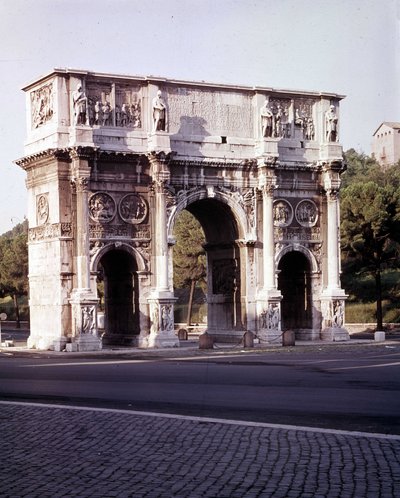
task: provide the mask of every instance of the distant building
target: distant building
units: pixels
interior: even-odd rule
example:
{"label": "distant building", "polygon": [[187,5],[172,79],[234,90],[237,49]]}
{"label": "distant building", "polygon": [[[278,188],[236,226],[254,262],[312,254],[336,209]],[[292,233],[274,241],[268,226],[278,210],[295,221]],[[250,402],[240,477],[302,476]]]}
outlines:
{"label": "distant building", "polygon": [[378,162],[383,166],[393,164],[400,160],[400,122],[383,122],[378,128],[373,135],[372,152]]}

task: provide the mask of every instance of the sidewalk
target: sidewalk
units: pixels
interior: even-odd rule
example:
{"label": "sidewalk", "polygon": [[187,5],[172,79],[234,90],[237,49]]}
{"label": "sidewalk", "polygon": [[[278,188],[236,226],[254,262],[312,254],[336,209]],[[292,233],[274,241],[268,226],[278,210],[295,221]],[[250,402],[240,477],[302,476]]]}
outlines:
{"label": "sidewalk", "polygon": [[400,496],[400,436],[387,436],[340,431],[281,427],[263,424],[140,413],[115,410],[23,404],[0,401],[1,444],[0,463],[0,496],[37,498],[74,497],[195,498],[199,497],[218,498],[250,497],[301,498],[390,498]]}
{"label": "sidewalk", "polygon": [[330,351],[334,349],[346,351],[356,347],[377,348],[400,348],[400,337],[396,335],[392,339],[389,335],[384,342],[377,342],[372,339],[352,338],[348,341],[339,342],[321,341],[296,341],[295,346],[282,346],[278,344],[257,344],[252,348],[244,348],[243,344],[233,344],[215,343],[213,349],[199,349],[197,340],[180,341],[180,346],[175,348],[144,348],[108,346],[99,351],[67,352],[59,352],[44,350],[28,349],[25,341],[15,341],[14,347],[0,347],[0,353],[16,356],[30,356],[40,358],[56,357],[69,358],[85,357],[87,358],[124,356],[154,359],[158,357],[178,358],[184,356],[203,356],[210,355],[215,356],[229,354],[252,354],[273,352],[278,353],[300,353],[310,351]]}

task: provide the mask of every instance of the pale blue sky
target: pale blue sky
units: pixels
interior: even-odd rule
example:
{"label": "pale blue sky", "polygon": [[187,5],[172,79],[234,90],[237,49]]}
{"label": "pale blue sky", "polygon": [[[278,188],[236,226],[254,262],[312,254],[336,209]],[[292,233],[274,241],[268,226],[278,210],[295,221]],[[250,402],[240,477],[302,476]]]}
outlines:
{"label": "pale blue sky", "polygon": [[24,155],[23,146],[25,138],[25,99],[20,87],[56,67],[69,67],[103,72],[138,75],[156,75],[180,79],[334,92],[347,95],[341,106],[341,142],[346,150],[351,147],[369,154],[372,134],[382,121],[400,121],[399,72],[399,6],[396,0],[66,0],[0,0],[0,106],[3,116],[0,122],[0,191],[1,201],[0,234],[22,220],[27,211],[26,206],[25,173],[11,162]]}

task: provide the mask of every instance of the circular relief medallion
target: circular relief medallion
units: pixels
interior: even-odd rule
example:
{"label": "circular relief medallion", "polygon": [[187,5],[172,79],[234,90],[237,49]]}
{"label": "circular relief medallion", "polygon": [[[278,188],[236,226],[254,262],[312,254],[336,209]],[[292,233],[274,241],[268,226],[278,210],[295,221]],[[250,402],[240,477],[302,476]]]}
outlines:
{"label": "circular relief medallion", "polygon": [[101,192],[99,192],[92,195],[89,200],[89,212],[90,216],[94,221],[106,223],[111,221],[115,215],[116,211],[116,207],[114,199],[108,194]]}
{"label": "circular relief medallion", "polygon": [[119,204],[118,208],[120,216],[125,222],[133,224],[138,224],[143,222],[147,215],[148,211],[148,207],[146,202],[140,195],[136,194],[128,194],[122,198]]}
{"label": "circular relief medallion", "polygon": [[273,208],[274,226],[280,227],[289,226],[293,219],[293,210],[291,205],[286,201],[281,199],[275,201]]}
{"label": "circular relief medallion", "polygon": [[41,225],[45,224],[48,220],[49,214],[49,205],[47,195],[41,195],[37,196],[37,225]]}
{"label": "circular relief medallion", "polygon": [[298,203],[296,207],[295,213],[296,219],[301,226],[307,227],[311,227],[315,225],[317,221],[318,217],[318,212],[317,207],[313,201],[309,200],[303,200]]}

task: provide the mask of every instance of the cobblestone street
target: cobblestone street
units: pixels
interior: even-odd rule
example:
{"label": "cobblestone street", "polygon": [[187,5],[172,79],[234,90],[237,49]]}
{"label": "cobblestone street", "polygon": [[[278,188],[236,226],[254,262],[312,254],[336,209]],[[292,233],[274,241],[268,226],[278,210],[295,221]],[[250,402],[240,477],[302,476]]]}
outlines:
{"label": "cobblestone street", "polygon": [[1,443],[0,497],[102,497],[203,497],[228,498],[239,497],[312,498],[332,497],[342,498],[353,497],[387,498],[400,496],[400,437],[362,434],[329,430],[295,429],[253,423],[221,421],[164,415],[158,416],[113,410],[10,403],[0,402]]}

